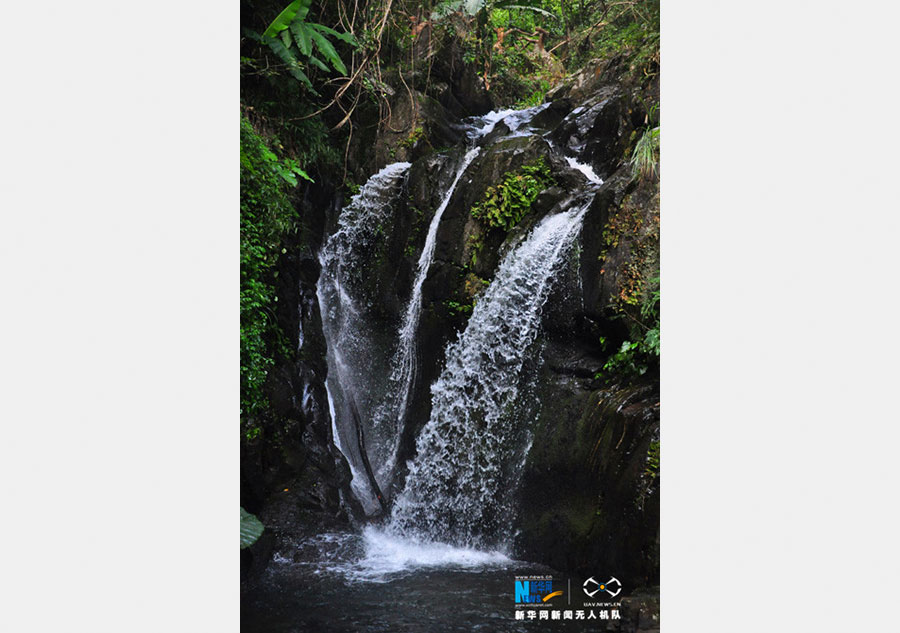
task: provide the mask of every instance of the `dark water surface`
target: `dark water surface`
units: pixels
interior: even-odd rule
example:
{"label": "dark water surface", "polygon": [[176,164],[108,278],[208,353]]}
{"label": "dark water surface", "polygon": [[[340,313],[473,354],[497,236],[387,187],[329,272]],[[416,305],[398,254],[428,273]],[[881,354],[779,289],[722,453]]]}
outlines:
{"label": "dark water surface", "polygon": [[[327,534],[281,547],[257,587],[241,599],[241,633],[277,633],[328,632],[339,633],[481,631],[490,632],[563,631],[602,631],[605,624],[594,620],[551,621],[547,620],[515,621],[514,579],[518,575],[551,575],[565,588],[565,576],[541,565],[512,560],[500,553],[486,553],[440,545],[415,545],[386,535],[369,528],[364,534]],[[580,598],[567,606],[568,596],[554,598],[558,609],[582,609]]]}

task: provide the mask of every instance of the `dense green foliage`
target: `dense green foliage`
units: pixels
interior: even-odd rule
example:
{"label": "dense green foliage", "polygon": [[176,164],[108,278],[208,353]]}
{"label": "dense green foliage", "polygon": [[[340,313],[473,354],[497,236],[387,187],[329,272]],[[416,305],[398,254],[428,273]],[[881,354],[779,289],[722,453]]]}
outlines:
{"label": "dense green foliage", "polygon": [[[497,104],[525,106],[539,103],[550,86],[591,59],[622,55],[636,75],[649,76],[659,71],[659,0],[599,3],[570,0],[430,0],[422,3],[409,0],[362,0],[352,3],[342,0],[295,0],[286,6],[276,1],[256,0],[253,4],[263,22],[245,21],[243,34],[274,55],[265,61],[244,55],[258,73],[277,73],[305,88],[306,94],[321,98],[319,105],[327,110],[337,105],[341,127],[349,121],[355,109],[368,102],[384,108],[393,89],[383,79],[390,69],[412,71],[434,63],[425,52],[435,50],[454,40],[461,44],[465,63],[483,79],[485,87],[494,93]],[[428,48],[423,48],[423,39],[428,39]]]}
{"label": "dense green foliage", "polygon": [[294,228],[293,222],[297,215],[289,198],[289,192],[298,185],[298,178],[311,180],[294,159],[279,157],[264,138],[256,132],[248,119],[241,116],[240,158],[241,190],[240,208],[241,268],[240,302],[241,332],[241,416],[252,416],[261,410],[266,404],[262,388],[269,368],[273,365],[275,346],[282,342],[283,336],[277,327],[272,306],[277,299],[272,283],[272,269],[281,251],[283,237]]}
{"label": "dense green foliage", "polygon": [[534,162],[524,165],[517,171],[506,173],[497,185],[488,187],[482,200],[475,204],[471,210],[472,217],[481,221],[491,228],[500,228],[507,231],[517,224],[528,212],[537,195],[555,182],[545,158],[541,157]]}
{"label": "dense green foliage", "polygon": [[608,358],[601,371],[597,373],[596,378],[612,379],[618,376],[629,378],[644,375],[652,365],[657,362],[660,354],[660,305],[659,276],[649,282],[654,289],[647,293],[640,310],[641,320],[636,324],[644,330],[643,337],[633,340],[627,340],[622,343],[619,349]]}
{"label": "dense green foliage", "polygon": [[620,56],[628,63],[631,74],[648,76],[658,73],[660,58],[660,13],[659,0],[637,0],[632,2],[589,3],[586,18],[583,23],[587,28],[580,29],[571,35],[569,53],[566,58],[566,67],[573,71],[591,58],[607,58],[614,55]]}

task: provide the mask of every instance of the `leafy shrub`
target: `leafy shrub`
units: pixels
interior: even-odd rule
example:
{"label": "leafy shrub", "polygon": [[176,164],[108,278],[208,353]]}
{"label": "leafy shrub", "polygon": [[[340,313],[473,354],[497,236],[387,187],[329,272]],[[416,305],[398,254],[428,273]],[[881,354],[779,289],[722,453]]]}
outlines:
{"label": "leafy shrub", "polygon": [[648,76],[657,73],[660,59],[660,38],[659,34],[660,18],[659,0],[636,0],[632,2],[596,3],[592,15],[584,24],[594,24],[589,28],[580,30],[573,38],[573,52],[566,62],[570,70],[576,70],[589,60],[595,58],[605,58],[615,55],[622,55],[629,66],[629,74],[636,76]]}
{"label": "leafy shrub", "polygon": [[644,336],[635,341],[625,340],[618,351],[609,357],[600,372],[595,375],[596,379],[610,379],[615,376],[626,377],[633,377],[640,376],[646,373],[652,364],[660,355],[660,316],[659,309],[660,303],[659,276],[649,280],[649,286],[656,288],[645,295],[640,311],[642,321],[640,325],[645,329]]}
{"label": "leafy shrub", "polygon": [[551,86],[547,80],[543,79],[538,79],[537,84],[533,91],[515,104],[515,109],[523,109],[540,105],[544,100],[546,94]]}
{"label": "leafy shrub", "polygon": [[482,200],[472,207],[471,213],[474,218],[483,222],[491,228],[500,228],[507,231],[516,225],[529,211],[533,202],[542,191],[555,182],[544,156],[531,163],[524,165],[520,170],[506,173],[498,184],[487,188]]}

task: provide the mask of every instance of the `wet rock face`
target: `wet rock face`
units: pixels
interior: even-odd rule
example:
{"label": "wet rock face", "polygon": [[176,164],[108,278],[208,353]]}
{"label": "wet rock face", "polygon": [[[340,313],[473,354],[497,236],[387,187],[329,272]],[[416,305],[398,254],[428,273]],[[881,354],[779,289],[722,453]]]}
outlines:
{"label": "wet rock face", "polygon": [[316,253],[321,244],[328,214],[321,211],[333,207],[337,200],[332,187],[326,185],[316,189],[297,205],[305,230],[293,235],[277,265],[273,282],[279,299],[274,314],[286,339],[285,347],[292,352],[290,358],[279,356],[267,379],[265,390],[270,406],[265,416],[257,422],[261,432],[256,438],[241,438],[241,505],[261,518],[267,529],[256,545],[241,552],[241,587],[251,586],[268,563],[273,547],[284,534],[292,530],[317,525],[349,526],[363,513],[350,490],[350,472],[345,457],[334,447],[324,381],[327,374],[324,338],[316,293],[319,265]]}
{"label": "wet rock face", "polygon": [[546,397],[552,395],[556,400],[547,400],[535,430],[534,442],[522,477],[518,519],[521,531],[516,542],[516,553],[528,560],[540,560],[552,566],[588,576],[597,573],[614,575],[629,589],[658,584],[659,478],[653,471],[650,460],[651,443],[659,439],[659,394],[657,385],[651,384],[591,391],[588,383],[575,377],[560,375],[550,366],[544,373],[541,385]]}
{"label": "wet rock face", "polygon": [[462,140],[459,132],[451,125],[455,117],[447,111],[441,103],[434,98],[414,90],[403,90],[397,92],[392,100],[390,112],[385,121],[383,130],[376,140],[374,160],[371,171],[376,171],[389,163],[401,161],[411,161],[432,153],[437,149],[445,149],[453,147]]}
{"label": "wet rock face", "polygon": [[617,87],[603,87],[569,113],[554,130],[550,137],[558,144],[565,147],[569,155],[579,156],[582,162],[593,165],[597,174],[602,178],[608,178],[621,163],[631,127],[626,117],[627,106],[624,97]]}
{"label": "wet rock face", "polygon": [[[499,182],[506,173],[519,170],[523,165],[532,163],[541,157],[549,157],[549,145],[540,136],[531,135],[523,137],[504,139],[487,146],[466,172],[443,217],[437,236],[435,255],[436,262],[448,263],[460,268],[469,265],[475,274],[483,278],[491,278],[500,258],[499,250],[506,237],[505,232],[488,232],[483,235],[477,234],[478,224],[472,217],[471,208],[483,198],[488,188]],[[473,238],[483,238],[485,244],[480,250],[480,256],[472,262]]]}
{"label": "wet rock face", "polygon": [[255,488],[242,495],[242,504],[263,516],[273,501],[272,492],[295,489],[291,498],[301,508],[348,524],[357,509],[341,503],[341,496],[349,496],[350,472],[345,459],[333,444],[324,379],[313,365],[301,359],[292,363],[280,363],[270,373],[265,387],[273,417],[262,424],[264,437],[254,440],[244,440],[242,447],[242,482],[253,483]]}
{"label": "wet rock face", "polygon": [[496,107],[491,94],[485,88],[483,80],[476,73],[472,65],[464,63],[461,42],[454,37],[435,56],[431,72],[443,86],[439,85],[437,95],[442,104],[457,118],[484,114]]}

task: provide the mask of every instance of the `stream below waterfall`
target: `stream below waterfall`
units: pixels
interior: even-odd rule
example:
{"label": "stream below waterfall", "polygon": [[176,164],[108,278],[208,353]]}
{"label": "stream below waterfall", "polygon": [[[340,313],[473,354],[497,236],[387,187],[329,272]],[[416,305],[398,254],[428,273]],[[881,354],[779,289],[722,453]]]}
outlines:
{"label": "stream below waterfall", "polygon": [[[516,576],[551,576],[568,590],[568,579],[545,566],[514,560],[499,552],[484,552],[437,543],[415,544],[370,526],[361,533],[324,533],[293,543],[287,540],[270,565],[251,599],[244,602],[241,609],[242,633],[432,633],[475,631],[506,633],[532,631],[593,631],[616,630],[600,620],[575,619],[577,611],[591,612],[590,602],[581,595],[581,578],[571,578],[572,598],[566,594],[554,599],[553,610],[560,610],[560,620],[516,620],[515,615],[514,584]],[[572,620],[562,620],[564,611],[572,610]]]}

